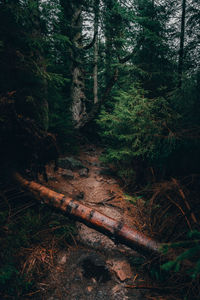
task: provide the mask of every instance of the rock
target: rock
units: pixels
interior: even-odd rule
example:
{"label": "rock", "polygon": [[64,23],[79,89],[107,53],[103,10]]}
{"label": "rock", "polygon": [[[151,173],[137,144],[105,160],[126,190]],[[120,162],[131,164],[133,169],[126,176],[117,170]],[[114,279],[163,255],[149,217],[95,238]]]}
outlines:
{"label": "rock", "polygon": [[82,162],[78,160],[71,157],[67,157],[63,158],[60,158],[58,161],[58,167],[65,169],[76,170],[85,168],[85,166],[81,163]]}
{"label": "rock", "polygon": [[75,196],[75,198],[76,200],[80,200],[84,198],[84,192],[81,192]]}
{"label": "rock", "polygon": [[107,263],[110,267],[110,268],[116,275],[120,280],[121,281],[125,281],[127,279],[133,278],[133,274],[131,270],[130,264],[125,260],[124,260],[110,259],[112,260],[108,260]]}
{"label": "rock", "polygon": [[74,175],[72,171],[71,170],[63,169],[63,170],[59,172],[62,177],[66,179],[74,179]]}
{"label": "rock", "polygon": [[92,286],[88,286],[87,289],[88,292],[90,293],[93,289],[93,287]]}
{"label": "rock", "polygon": [[48,180],[53,181],[57,181],[57,180],[56,176],[48,176]]}
{"label": "rock", "polygon": [[61,252],[58,254],[58,258],[57,261],[59,265],[64,265],[67,261],[67,254],[65,252]]}
{"label": "rock", "polygon": [[102,165],[100,163],[96,162],[91,162],[90,164],[91,166],[100,167]]}
{"label": "rock", "polygon": [[79,171],[79,175],[82,177],[88,177],[89,169],[88,168],[84,168]]}

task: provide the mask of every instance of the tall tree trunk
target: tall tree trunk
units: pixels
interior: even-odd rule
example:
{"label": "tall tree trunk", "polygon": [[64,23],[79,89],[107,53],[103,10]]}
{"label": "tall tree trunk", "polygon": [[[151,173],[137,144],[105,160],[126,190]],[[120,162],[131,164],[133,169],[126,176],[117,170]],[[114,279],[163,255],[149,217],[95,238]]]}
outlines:
{"label": "tall tree trunk", "polygon": [[94,34],[95,38],[94,47],[94,63],[93,76],[94,80],[93,84],[94,102],[94,104],[98,103],[98,34],[99,12],[99,8],[100,0],[95,0],[94,3],[94,15],[95,13],[94,22]]}
{"label": "tall tree trunk", "polygon": [[179,80],[178,82],[178,86],[181,87],[182,83],[183,64],[184,58],[184,47],[185,29],[185,24],[186,6],[186,0],[182,0],[182,8],[181,25],[180,43],[179,54],[178,71]]}
{"label": "tall tree trunk", "polygon": [[72,104],[71,105],[72,118],[74,122],[74,127],[79,128],[83,119],[87,117],[86,111],[86,107],[85,102],[86,98],[85,93],[85,85],[83,64],[82,61],[84,48],[82,44],[82,12],[84,1],[82,0],[76,0],[72,1],[60,0],[61,7],[63,8],[63,20],[63,27],[60,31],[69,38],[71,44],[70,47],[70,61],[71,83],[71,92],[70,90],[71,100]]}
{"label": "tall tree trunk", "polygon": [[[43,130],[47,131],[49,126],[49,107],[47,97],[48,99],[48,91],[47,93],[48,85],[45,76],[42,76],[41,81],[40,88],[39,85],[41,97],[39,102],[37,103],[38,107],[38,116],[37,120]],[[35,17],[33,17],[33,24],[34,24],[32,33],[32,37],[36,39],[37,39],[41,38],[42,34],[41,25],[41,14],[39,6],[39,0],[35,1],[36,5],[35,11],[34,12]],[[40,49],[38,49],[35,54],[37,58],[37,65],[40,67],[41,73],[45,74],[46,72],[46,64],[42,53]],[[34,100],[38,101],[38,98]],[[30,4],[31,6],[31,0],[30,2],[29,0]]]}
{"label": "tall tree trunk", "polygon": [[82,119],[86,117],[86,109],[85,102],[86,98],[85,94],[85,90],[84,71],[82,65],[82,54],[83,50],[82,41],[82,15],[81,17],[82,10],[82,6],[81,2],[77,1],[78,2],[71,3],[72,11],[72,17],[71,21],[72,35],[71,39],[72,43],[71,58],[72,62],[71,69],[72,83],[71,87],[71,91],[72,107],[71,106],[73,120],[76,128],[79,128],[81,123]]}
{"label": "tall tree trunk", "polygon": [[113,42],[111,18],[113,6],[114,6],[113,1],[114,0],[104,0],[105,10],[104,14],[105,22],[105,85],[109,85],[108,84],[112,76],[112,70],[111,66],[112,62],[112,54]]}

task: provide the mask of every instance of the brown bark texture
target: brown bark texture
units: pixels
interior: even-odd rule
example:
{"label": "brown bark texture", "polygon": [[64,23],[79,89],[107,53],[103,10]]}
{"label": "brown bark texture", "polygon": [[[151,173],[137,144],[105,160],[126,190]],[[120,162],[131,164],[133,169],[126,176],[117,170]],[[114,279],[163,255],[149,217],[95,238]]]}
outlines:
{"label": "brown bark texture", "polygon": [[27,190],[38,200],[46,204],[54,207],[68,214],[77,218],[81,221],[94,228],[108,235],[108,236],[116,238],[116,240],[125,244],[137,251],[145,255],[156,255],[160,253],[161,244],[155,241],[130,227],[125,224],[107,216],[71,198],[64,195],[51,190],[44,186],[33,181],[29,181],[21,176],[19,173],[15,173],[14,176],[15,180],[20,184],[23,189]]}

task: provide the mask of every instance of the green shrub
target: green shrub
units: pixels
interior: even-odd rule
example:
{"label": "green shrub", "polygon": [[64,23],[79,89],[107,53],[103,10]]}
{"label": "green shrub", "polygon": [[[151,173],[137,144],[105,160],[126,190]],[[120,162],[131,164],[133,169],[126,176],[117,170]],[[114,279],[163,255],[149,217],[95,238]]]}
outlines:
{"label": "green shrub", "polygon": [[102,159],[106,162],[112,163],[119,169],[118,173],[123,177],[132,177],[137,170],[134,170],[135,161],[139,160],[144,162],[162,167],[166,159],[173,151],[177,145],[177,140],[174,132],[180,116],[172,110],[167,100],[163,98],[147,99],[144,94],[144,91],[133,87],[127,92],[121,90],[115,98],[115,105],[113,111],[111,112],[102,111],[98,123],[101,127],[101,134],[104,140],[107,144],[107,150]]}
{"label": "green shrub", "polygon": [[[163,265],[162,266],[161,268],[166,271],[170,271],[171,270],[175,272],[179,272],[181,269],[181,265],[185,264],[187,274],[189,274],[193,279],[197,278],[198,275],[200,275],[200,255],[199,257],[200,249],[200,232],[198,231],[190,231],[188,235],[188,240],[186,240],[182,242],[173,243],[169,245],[164,245],[163,248],[163,253],[167,253],[170,248],[183,248],[181,254],[177,256],[175,260],[169,261]],[[189,261],[189,269],[187,266],[186,261]]]}

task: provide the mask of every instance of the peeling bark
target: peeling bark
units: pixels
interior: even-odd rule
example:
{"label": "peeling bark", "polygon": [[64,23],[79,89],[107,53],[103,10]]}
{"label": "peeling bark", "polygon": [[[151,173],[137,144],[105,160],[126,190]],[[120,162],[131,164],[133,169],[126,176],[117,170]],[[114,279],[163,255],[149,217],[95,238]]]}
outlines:
{"label": "peeling bark", "polygon": [[79,67],[77,66],[73,68],[72,77],[72,87],[71,91],[72,105],[72,113],[73,119],[75,123],[75,127],[78,128],[80,127],[80,123],[81,121],[86,115],[85,98],[86,100],[85,93],[85,88],[83,70]]}
{"label": "peeling bark", "polygon": [[71,21],[71,26],[73,30],[71,55],[72,64],[71,67],[72,81],[71,90],[72,108],[71,106],[73,120],[74,122],[75,128],[79,128],[81,120],[86,117],[85,94],[85,89],[84,72],[82,68],[82,54],[83,48],[81,43],[82,37],[82,19],[81,15],[82,11],[82,3],[76,3],[72,5],[72,9],[73,13]]}
{"label": "peeling bark", "polygon": [[81,221],[110,236],[115,238],[121,242],[128,245],[135,250],[144,254],[145,255],[155,255],[160,254],[160,250],[159,250],[162,245],[141,233],[135,230],[123,223],[107,216],[71,198],[59,193],[53,191],[48,188],[33,181],[29,181],[22,177],[19,173],[15,173],[14,176],[15,180],[22,186],[22,188],[27,190],[36,197],[36,199],[48,205],[52,206],[77,218]]}
{"label": "peeling bark", "polygon": [[182,83],[183,64],[184,62],[184,45],[185,33],[185,29],[186,7],[186,0],[182,0],[182,7],[181,24],[180,42],[179,54],[178,71],[179,79],[178,86],[181,87]]}
{"label": "peeling bark", "polygon": [[94,80],[93,84],[94,102],[95,105],[98,101],[98,32],[99,14],[99,6],[100,0],[96,0],[94,4],[94,11],[95,15],[94,22],[94,33],[95,37],[94,48],[94,63],[93,76]]}

